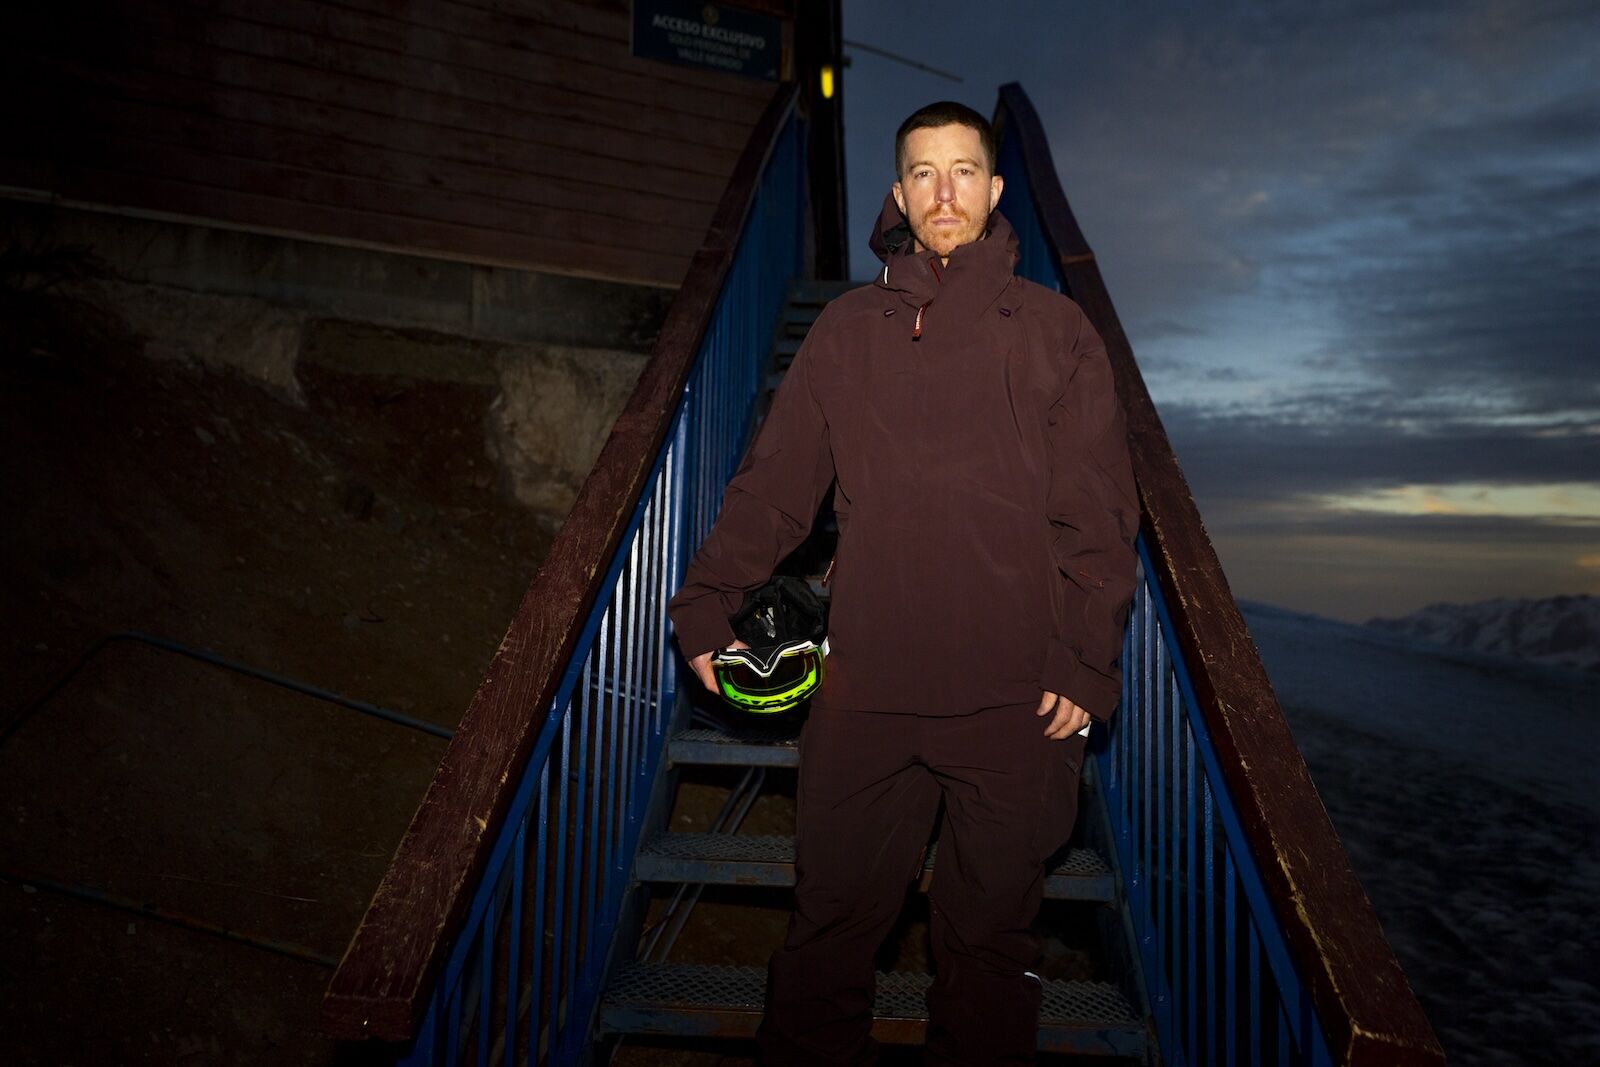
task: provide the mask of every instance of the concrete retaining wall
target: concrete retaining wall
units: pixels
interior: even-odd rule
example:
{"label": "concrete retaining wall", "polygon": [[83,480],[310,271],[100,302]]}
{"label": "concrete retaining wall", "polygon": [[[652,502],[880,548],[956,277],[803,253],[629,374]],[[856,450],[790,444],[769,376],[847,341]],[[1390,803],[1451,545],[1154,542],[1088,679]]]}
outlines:
{"label": "concrete retaining wall", "polygon": [[292,403],[304,403],[299,371],[304,363],[344,374],[454,382],[485,387],[483,450],[499,464],[505,489],[552,526],[566,514],[636,380],[672,294],[669,290],[436,260],[178,223],[0,200],[0,241],[33,249],[72,248],[80,270],[51,290],[95,309],[150,358],[178,360],[247,376]]}

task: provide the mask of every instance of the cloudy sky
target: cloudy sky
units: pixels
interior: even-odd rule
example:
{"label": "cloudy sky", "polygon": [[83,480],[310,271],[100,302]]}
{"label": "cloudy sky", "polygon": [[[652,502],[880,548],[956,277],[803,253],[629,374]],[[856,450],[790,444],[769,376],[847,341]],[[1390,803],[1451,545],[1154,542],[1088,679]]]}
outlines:
{"label": "cloudy sky", "polygon": [[1192,5],[844,0],[845,36],[961,75],[960,85],[854,48],[844,84],[854,273],[870,272],[863,236],[892,177],[892,135],[900,119],[926,101],[949,96],[991,113],[999,83],[1021,81],[1044,121],[1064,188],[1097,259],[1237,595],[1345,619],[1404,613],[1431,602],[1600,591],[1600,6],[1587,1]]}

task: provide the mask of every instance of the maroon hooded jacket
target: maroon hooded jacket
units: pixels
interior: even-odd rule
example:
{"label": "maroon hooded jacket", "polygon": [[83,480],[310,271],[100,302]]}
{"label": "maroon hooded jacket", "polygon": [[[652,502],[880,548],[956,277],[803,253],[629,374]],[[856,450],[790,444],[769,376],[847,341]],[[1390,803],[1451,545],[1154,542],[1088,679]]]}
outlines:
{"label": "maroon hooded jacket", "polygon": [[1139,514],[1121,409],[1101,340],[1073,300],[1014,275],[1017,241],[1008,221],[993,213],[986,238],[954,249],[946,266],[931,252],[914,252],[903,216],[890,198],[870,242],[885,264],[875,283],[842,295],[823,309],[777,392],[769,415],[727,489],[719,519],[699,550],[669,608],[682,651],[689,658],[732,642],[728,619],[805,535],[832,480],[839,531],[829,622],[830,653],[821,698],[836,709],[945,715],[1038,700],[1042,689],[1062,694],[1102,720],[1114,710],[1121,689],[1117,660],[1134,577],[1133,542]]}

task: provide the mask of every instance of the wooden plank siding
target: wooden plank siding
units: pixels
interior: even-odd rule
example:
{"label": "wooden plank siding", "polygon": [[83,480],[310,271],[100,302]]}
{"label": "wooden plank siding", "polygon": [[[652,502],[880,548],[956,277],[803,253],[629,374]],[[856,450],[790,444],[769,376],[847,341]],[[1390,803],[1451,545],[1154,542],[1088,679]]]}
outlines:
{"label": "wooden plank siding", "polygon": [[[774,89],[771,83],[635,58],[629,54],[630,10],[626,0],[174,0],[92,0],[32,10],[0,42],[11,85],[0,111],[8,136],[0,146],[0,189],[22,196],[460,260],[664,286],[680,283],[734,165]],[[792,19],[793,4],[761,0],[748,5]]]}

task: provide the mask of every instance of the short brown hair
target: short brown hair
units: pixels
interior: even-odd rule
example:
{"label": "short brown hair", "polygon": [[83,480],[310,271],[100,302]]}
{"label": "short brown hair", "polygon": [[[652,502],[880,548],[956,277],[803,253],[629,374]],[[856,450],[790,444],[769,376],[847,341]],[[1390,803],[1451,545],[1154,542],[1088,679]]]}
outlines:
{"label": "short brown hair", "polygon": [[922,107],[903,121],[897,132],[895,142],[895,173],[900,175],[906,138],[913,130],[951,125],[965,126],[976,130],[986,155],[989,172],[995,173],[997,150],[996,137],[991,123],[974,109],[955,101],[939,101]]}

